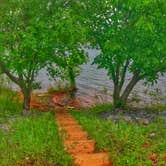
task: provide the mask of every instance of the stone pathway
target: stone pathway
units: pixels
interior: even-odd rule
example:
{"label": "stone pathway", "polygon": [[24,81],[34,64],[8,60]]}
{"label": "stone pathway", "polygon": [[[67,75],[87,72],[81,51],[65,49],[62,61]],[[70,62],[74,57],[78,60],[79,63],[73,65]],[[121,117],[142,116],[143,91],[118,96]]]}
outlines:
{"label": "stone pathway", "polygon": [[74,160],[74,166],[110,166],[112,165],[109,158],[107,153],[105,152],[96,152],[95,143],[95,141],[91,139],[88,139],[88,134],[87,132],[83,130],[82,126],[80,126],[76,120],[68,113],[64,111],[60,112],[61,111],[57,112],[56,113],[56,118],[57,122],[61,135],[62,136],[64,140],[64,144],[65,148],[72,156]]}

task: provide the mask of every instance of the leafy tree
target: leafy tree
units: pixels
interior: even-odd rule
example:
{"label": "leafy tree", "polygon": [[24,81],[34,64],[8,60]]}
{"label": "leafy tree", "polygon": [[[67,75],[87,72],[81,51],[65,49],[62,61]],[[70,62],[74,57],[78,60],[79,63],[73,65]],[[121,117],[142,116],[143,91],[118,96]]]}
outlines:
{"label": "leafy tree", "polygon": [[[166,50],[165,52],[166,44],[166,2],[162,0],[141,0],[137,1],[129,0],[88,0],[86,1],[82,1],[82,13],[85,18],[85,22],[89,27],[89,40],[94,47],[101,50],[100,55],[95,58],[94,63],[98,65],[99,68],[105,68],[108,72],[108,76],[113,80],[114,86],[113,98],[115,107],[119,107],[125,104],[127,100],[130,93],[136,84],[141,80],[147,83],[155,83],[159,77],[160,73],[163,74],[166,70]],[[128,82],[126,78],[130,72],[131,79]]]}
{"label": "leafy tree", "polygon": [[56,40],[55,42],[58,46],[55,50],[55,54],[50,59],[50,63],[49,70],[51,74],[52,77],[57,76],[57,69],[54,63],[65,73],[62,75],[64,79],[69,81],[70,85],[70,90],[76,90],[76,78],[79,74],[79,66],[87,61],[88,58],[83,49],[83,46],[86,42],[86,34],[87,30],[86,26],[82,26],[82,23],[83,19],[79,14],[79,10],[81,6],[80,2],[78,1],[61,1],[61,4],[62,8],[54,9],[53,13],[57,12],[59,20],[52,20],[52,25],[56,27],[59,31],[56,36]]}
{"label": "leafy tree", "polygon": [[1,71],[7,75],[11,80],[19,86],[22,92],[24,97],[23,108],[23,113],[27,114],[30,107],[31,93],[33,89],[38,87],[38,83],[35,82],[35,78],[41,68],[45,67],[47,64],[48,55],[53,54],[54,50],[54,46],[53,42],[54,36],[50,35],[55,30],[48,26],[49,22],[52,17],[50,17],[50,12],[48,8],[48,2],[44,0],[22,0],[24,1],[17,0],[14,1],[6,1],[0,4],[0,63],[0,67]]}
{"label": "leafy tree", "polygon": [[[77,49],[76,52],[69,50],[71,51],[71,55],[69,52],[60,54],[57,55],[55,59],[54,57],[50,65],[49,64],[48,69],[49,75],[53,78],[57,78],[58,76],[61,80],[66,81],[68,90],[73,92],[76,91],[77,87],[76,82],[76,77],[79,76],[80,72],[80,65],[81,65],[86,62],[88,58],[83,51],[84,50],[80,50],[79,53]],[[55,62],[56,64],[55,66],[52,62]],[[57,58],[57,57],[59,57],[58,61]],[[69,87],[68,85],[69,83]]]}
{"label": "leafy tree", "polygon": [[79,10],[75,10],[79,3],[73,1],[69,2],[64,0],[60,1],[48,0],[17,0],[13,1],[5,1],[0,4],[0,50],[0,69],[14,82],[19,86],[24,96],[23,109],[26,114],[30,108],[31,93],[34,88],[38,88],[39,84],[35,80],[36,77],[41,69],[50,65],[55,64],[63,68],[68,71],[68,75],[71,80],[72,87],[76,86],[75,85],[75,74],[73,69],[79,65],[83,63],[85,58],[82,51],[81,46],[83,39],[84,28],[82,28],[77,20],[76,12]]}

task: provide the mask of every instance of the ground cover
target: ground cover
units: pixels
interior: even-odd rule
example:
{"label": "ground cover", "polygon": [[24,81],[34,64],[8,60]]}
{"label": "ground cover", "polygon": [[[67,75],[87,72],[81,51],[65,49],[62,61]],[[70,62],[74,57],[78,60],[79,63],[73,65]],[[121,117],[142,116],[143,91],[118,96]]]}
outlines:
{"label": "ground cover", "polygon": [[22,118],[20,117],[15,119],[7,125],[7,131],[0,131],[0,150],[1,166],[12,165],[24,165],[29,164],[37,166],[45,165],[56,166],[66,166],[71,165],[71,157],[64,151],[63,144],[62,140],[59,135],[57,126],[54,118],[54,114],[49,113],[45,113],[41,115],[34,115],[30,117]]}
{"label": "ground cover", "polygon": [[41,112],[37,110],[33,110],[31,116],[23,117],[21,113],[21,105],[17,97],[16,93],[6,88],[0,88],[0,148],[0,165],[3,166],[10,165],[14,166],[17,165],[22,166],[29,165],[42,166],[40,165],[55,166],[68,166],[72,164],[71,156],[64,151],[62,138],[60,137],[57,125],[55,119],[54,112]]}
{"label": "ground cover", "polygon": [[111,120],[106,120],[100,119],[96,113],[91,110],[89,111],[76,111],[72,112],[72,114],[89,134],[92,138],[96,140],[98,149],[101,151],[110,151],[110,156],[115,164],[119,166],[121,165],[130,166],[149,166],[157,164],[160,166],[164,166],[166,163],[165,159],[166,149],[166,128],[165,124],[163,120],[159,118],[154,122],[150,123],[149,125],[145,125],[137,123],[132,122],[128,122],[121,120],[115,122]]}

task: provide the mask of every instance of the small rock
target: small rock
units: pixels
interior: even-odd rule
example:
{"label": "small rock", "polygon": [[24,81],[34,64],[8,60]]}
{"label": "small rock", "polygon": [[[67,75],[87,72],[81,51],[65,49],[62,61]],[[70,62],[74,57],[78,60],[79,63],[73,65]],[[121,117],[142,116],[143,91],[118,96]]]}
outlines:
{"label": "small rock", "polygon": [[149,124],[149,120],[148,119],[140,118],[135,119],[139,122],[138,123],[145,125],[148,125]]}
{"label": "small rock", "polygon": [[107,120],[117,120],[119,118],[115,115],[109,115],[107,118]]}
{"label": "small rock", "polygon": [[132,122],[132,118],[129,116],[123,116],[123,119],[128,122]]}
{"label": "small rock", "polygon": [[141,118],[137,117],[135,117],[135,119],[138,123],[139,122]]}
{"label": "small rock", "polygon": [[147,119],[143,119],[143,123],[144,125],[148,125],[149,124],[149,120]]}
{"label": "small rock", "polygon": [[115,116],[111,115],[107,117],[107,120],[113,120],[114,118],[113,117]]}
{"label": "small rock", "polygon": [[150,134],[149,137],[152,138],[156,135],[154,132]]}
{"label": "small rock", "polygon": [[4,133],[8,132],[9,130],[8,126],[6,124],[2,124],[1,126],[0,124],[0,127]]}
{"label": "small rock", "polygon": [[25,157],[25,160],[29,160],[30,158],[29,157]]}

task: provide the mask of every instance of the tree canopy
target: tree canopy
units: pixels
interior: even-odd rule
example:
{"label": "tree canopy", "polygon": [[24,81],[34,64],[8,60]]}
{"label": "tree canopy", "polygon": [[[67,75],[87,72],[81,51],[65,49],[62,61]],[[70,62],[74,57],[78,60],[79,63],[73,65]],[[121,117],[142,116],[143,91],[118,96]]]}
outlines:
{"label": "tree canopy", "polygon": [[[97,0],[89,0],[84,2],[84,10],[83,14],[85,17],[85,21],[89,28],[89,40],[94,47],[101,50],[101,54],[95,58],[94,63],[98,64],[98,67],[107,69],[109,77],[113,80],[114,86],[114,105],[120,105],[125,103],[131,91],[138,81],[142,80],[153,83],[156,81],[160,73],[166,72],[166,54],[165,50],[166,44],[166,3],[161,0],[142,0],[138,1],[126,0],[111,0],[109,1],[105,0],[101,1]],[[125,88],[123,87],[125,82],[126,74],[131,73],[132,77],[130,81]],[[124,91],[121,89],[124,88]]]}
{"label": "tree canopy", "polygon": [[[40,70],[41,69],[48,66],[51,62],[61,66],[66,65],[66,61],[69,66],[73,65],[75,61],[80,64],[84,62],[81,59],[83,56],[81,49],[81,45],[83,29],[76,21],[76,16],[71,9],[70,5],[64,1],[31,0],[18,0],[14,1],[6,1],[0,4],[0,44],[0,67],[3,73],[4,73],[13,81],[18,85],[23,93],[24,97],[24,102],[23,107],[25,110],[29,110],[30,106],[31,91],[39,85],[35,82],[35,78]],[[64,62],[63,58],[66,54],[67,57]],[[78,3],[73,3],[72,8],[73,7]],[[72,57],[69,56],[72,52]]]}
{"label": "tree canopy", "polygon": [[[113,80],[114,86],[113,96],[115,108],[125,104],[130,93],[136,84],[142,79],[146,82],[155,83],[160,74],[166,72],[166,54],[165,50],[166,44],[166,2],[162,0],[142,0],[138,1],[128,0],[85,0],[75,1],[31,0],[17,0],[13,1],[4,1],[0,3],[0,70],[4,73],[21,88],[24,95],[24,109],[29,109],[30,99],[30,95],[33,89],[38,85],[34,80],[41,68],[47,67],[53,71],[54,69],[54,64],[65,71],[73,89],[76,87],[75,76],[76,78],[76,69],[88,59],[83,50],[84,46],[88,44],[101,51],[100,55],[96,57],[93,63],[97,63],[99,68],[105,68],[108,72],[109,77]],[[126,84],[126,76],[129,72],[131,76],[130,81]]]}

